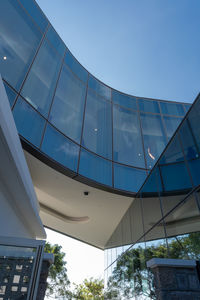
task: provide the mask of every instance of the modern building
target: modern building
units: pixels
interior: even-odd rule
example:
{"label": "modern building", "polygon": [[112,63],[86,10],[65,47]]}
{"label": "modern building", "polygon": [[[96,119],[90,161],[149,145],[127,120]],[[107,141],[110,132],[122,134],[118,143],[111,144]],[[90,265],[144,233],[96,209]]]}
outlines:
{"label": "modern building", "polygon": [[[198,194],[199,176],[199,130],[197,125],[200,111],[198,97],[192,107],[188,104],[127,95],[109,87],[90,74],[72,55],[34,0],[0,0],[0,72],[6,93],[1,89],[2,128],[6,128],[2,133],[3,139],[9,137],[8,146],[4,150],[1,167],[6,181],[7,190],[15,193],[10,203],[8,197],[0,198],[1,206],[15,203],[21,215],[14,210],[10,216],[10,233],[1,226],[0,235],[23,238],[46,238],[42,225],[105,250],[106,278],[110,277],[115,266],[117,258],[129,247],[159,239],[166,240],[174,236],[197,231],[200,219]],[[18,155],[24,169],[19,168],[17,174],[8,167],[11,152],[16,170]],[[13,184],[23,185],[26,198],[21,197],[19,189],[13,190]],[[5,224],[9,207],[1,210],[3,217],[0,222]],[[19,134],[24,153],[17,139],[16,128]],[[15,179],[17,175],[23,177],[19,184]],[[10,105],[6,104],[6,94]],[[4,188],[1,181],[1,194]],[[13,113],[15,124],[12,120]]]}

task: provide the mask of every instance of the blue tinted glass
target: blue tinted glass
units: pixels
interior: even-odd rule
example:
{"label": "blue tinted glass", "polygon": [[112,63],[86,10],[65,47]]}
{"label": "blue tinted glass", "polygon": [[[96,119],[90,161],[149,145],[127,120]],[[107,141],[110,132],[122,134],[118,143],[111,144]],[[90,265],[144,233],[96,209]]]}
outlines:
{"label": "blue tinted glass", "polygon": [[61,59],[47,41],[45,40],[36,58],[29,74],[26,81],[22,91],[22,94],[26,100],[45,116],[47,117],[52,98],[55,88],[58,75],[61,65]]}
{"label": "blue tinted glass", "polygon": [[184,104],[184,105],[186,112],[190,109],[191,105],[188,104]]}
{"label": "blue tinted glass", "polygon": [[138,99],[138,102],[140,111],[146,112],[159,113],[160,113],[158,103],[157,101],[153,100]]}
{"label": "blue tinted glass", "polygon": [[168,139],[170,139],[178,127],[178,126],[180,123],[182,119],[180,118],[173,117],[163,116],[163,118],[165,125],[167,135]]}
{"label": "blue tinted glass", "polygon": [[196,159],[191,160],[187,163],[189,163],[190,172],[192,176],[192,181],[193,179],[194,186],[196,186],[200,184],[200,159],[198,158]]}
{"label": "blue tinted glass", "polygon": [[48,29],[46,36],[46,37],[51,43],[59,53],[62,57],[63,56],[66,49],[66,47],[64,43],[56,32],[52,26],[51,25]]}
{"label": "blue tinted glass", "polygon": [[112,99],[111,98],[111,89],[106,86],[96,79],[90,75],[89,78],[88,84],[89,88],[93,89],[97,94],[103,97],[108,100]]}
{"label": "blue tinted glass", "polygon": [[181,162],[183,163],[172,164],[163,166],[161,166],[162,180],[163,178],[164,187],[166,191],[180,190],[190,188],[191,186],[189,175],[186,168],[185,163]]}
{"label": "blue tinted glass", "polygon": [[9,100],[10,106],[12,106],[16,97],[16,93],[4,82],[3,81],[4,85],[8,99]]}
{"label": "blue tinted glass", "polygon": [[81,149],[80,164],[79,169],[79,173],[84,176],[89,178],[100,183],[111,186],[112,184],[112,166],[111,162],[101,158],[83,149]]}
{"label": "blue tinted glass", "polygon": [[185,112],[182,104],[172,103],[170,103],[160,102],[161,112],[164,114],[175,115],[180,116],[184,116],[185,114]]}
{"label": "blue tinted glass", "polygon": [[48,22],[46,18],[38,6],[35,2],[36,1],[30,0],[20,0],[20,1],[24,7],[34,20],[39,27],[44,32],[48,24]]}
{"label": "blue tinted glass", "polygon": [[46,154],[66,167],[76,172],[77,168],[78,157],[79,151],[79,146],[78,146],[65,137],[52,127],[52,126],[48,125],[45,132],[44,139],[42,145],[42,151],[46,153]]}
{"label": "blue tinted glass", "polygon": [[21,135],[37,147],[39,147],[44,127],[45,123],[45,121],[35,110],[31,108],[31,106],[24,101],[20,98],[19,98],[14,108],[13,113],[13,114],[15,121],[16,126],[20,135]]}
{"label": "blue tinted glass", "polygon": [[123,94],[114,90],[112,90],[112,100],[115,104],[119,104],[119,105],[132,109],[137,110],[137,102],[136,98]]}
{"label": "blue tinted glass", "polygon": [[187,118],[188,121],[187,121],[190,128],[191,134],[192,134],[195,141],[195,143],[200,150],[200,126],[196,124],[199,124],[200,116],[200,100],[198,100],[194,105]]}
{"label": "blue tinted glass", "polygon": [[50,117],[50,121],[60,130],[68,136],[80,144],[80,140],[82,125],[84,104],[85,100],[86,86],[76,77],[73,74],[68,68],[68,67],[64,65],[61,73],[51,111]]}
{"label": "blue tinted glass", "polygon": [[138,117],[138,113],[135,111],[128,110],[121,107],[113,105],[113,147],[114,161],[120,162],[126,164],[141,167],[145,167],[144,161],[144,157],[142,143],[141,134]]}
{"label": "blue tinted glass", "polygon": [[17,1],[9,0],[1,0],[0,3],[0,68],[1,76],[8,82],[17,90],[19,89],[35,53],[41,39],[41,33],[35,26],[22,7],[18,3]]}
{"label": "blue tinted glass", "polygon": [[162,187],[160,175],[159,170],[156,166],[154,170],[153,168],[151,175],[148,178],[146,182],[140,191],[141,195],[143,193],[158,193],[162,191]]}
{"label": "blue tinted glass", "polygon": [[137,192],[143,183],[146,178],[146,171],[128,167],[122,165],[114,164],[114,187],[118,189],[134,192]]}
{"label": "blue tinted glass", "polygon": [[84,82],[86,83],[87,82],[88,74],[88,73],[79,63],[68,50],[65,57],[65,62],[73,72],[74,73]]}
{"label": "blue tinted glass", "polygon": [[88,91],[86,106],[83,137],[82,145],[86,147],[92,151],[100,155],[111,159],[112,155],[112,145],[111,112],[111,103],[107,101],[95,94],[90,91]]}
{"label": "blue tinted glass", "polygon": [[176,137],[172,139],[171,143],[170,143],[165,151],[162,156],[159,162],[160,164],[164,164],[177,162],[184,161],[184,157],[180,143],[177,134]]}
{"label": "blue tinted glass", "polygon": [[152,168],[155,163],[164,149],[166,144],[166,139],[164,133],[163,125],[162,124],[160,115],[141,114],[142,131],[143,131],[144,144],[146,157],[147,165],[148,168]]}
{"label": "blue tinted glass", "polygon": [[180,132],[180,136],[181,138],[182,144],[186,159],[189,160],[195,159],[199,157],[198,148],[195,140],[193,136],[193,134],[189,125],[189,123],[186,119],[185,121],[182,125],[179,131]]}

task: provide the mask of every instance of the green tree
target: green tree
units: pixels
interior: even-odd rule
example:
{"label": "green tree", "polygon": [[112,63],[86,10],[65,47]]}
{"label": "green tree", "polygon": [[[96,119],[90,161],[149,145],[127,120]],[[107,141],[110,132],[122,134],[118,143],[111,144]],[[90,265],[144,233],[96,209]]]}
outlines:
{"label": "green tree", "polygon": [[146,262],[152,258],[168,258],[168,257],[176,259],[200,259],[200,232],[192,233],[178,237],[172,239],[168,241],[168,250],[165,242],[155,245],[150,245],[145,248],[139,247],[131,249],[121,256],[117,261],[116,267],[114,269],[108,281],[108,286],[105,293],[105,299],[131,299],[134,297],[132,296],[139,297],[142,295],[147,297],[151,299],[156,299],[154,288],[153,275],[150,270],[148,270],[146,266]]}
{"label": "green tree", "polygon": [[103,280],[96,279],[90,278],[89,280],[87,279],[86,278],[83,282],[83,284],[78,284],[80,285],[75,284],[75,289],[73,297],[73,299],[82,300],[103,300],[104,298],[103,291],[104,287]]}
{"label": "green tree", "polygon": [[45,247],[44,251],[47,253],[52,253],[54,256],[54,264],[51,265],[49,270],[48,281],[47,289],[46,294],[47,297],[55,299],[57,298],[62,299],[72,299],[72,295],[69,289],[70,285],[70,282],[67,275],[66,262],[64,259],[65,257],[65,253],[61,251],[63,247],[56,244],[54,246],[47,242],[45,245]]}

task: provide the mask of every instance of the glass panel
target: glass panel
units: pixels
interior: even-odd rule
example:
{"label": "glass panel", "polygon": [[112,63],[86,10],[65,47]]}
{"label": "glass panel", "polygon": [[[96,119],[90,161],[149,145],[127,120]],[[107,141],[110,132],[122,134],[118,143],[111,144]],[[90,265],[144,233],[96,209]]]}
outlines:
{"label": "glass panel", "polygon": [[27,15],[24,10],[18,3],[17,1],[7,0],[1,0],[0,4],[0,64],[1,76],[13,86],[17,91],[20,87],[38,46],[41,38],[41,34],[37,28],[34,25],[31,20]]}
{"label": "glass panel", "polygon": [[177,134],[175,137],[168,146],[164,153],[163,154],[159,162],[159,164],[165,164],[179,162],[184,161],[184,157],[180,143],[179,139]]}
{"label": "glass panel", "polygon": [[133,192],[137,192],[143,183],[146,178],[146,171],[128,167],[126,166],[115,164],[114,165],[114,184],[115,188]]}
{"label": "glass panel", "polygon": [[112,99],[111,98],[111,89],[106,86],[96,79],[90,75],[89,78],[88,84],[89,88],[93,89],[97,94],[103,97],[108,100]]}
{"label": "glass panel", "polygon": [[111,103],[98,96],[90,91],[88,91],[86,106],[85,117],[84,127],[83,138],[82,144],[89,149],[94,152],[98,154],[111,159],[112,157],[112,139],[111,116]]}
{"label": "glass panel", "polygon": [[118,106],[113,105],[113,136],[114,150],[113,148],[114,156],[114,161],[122,162],[122,163],[135,166],[145,168],[143,149],[142,145],[141,134],[138,117],[138,113],[133,111],[128,110]]}
{"label": "glass panel", "polygon": [[63,56],[66,49],[66,47],[64,43],[56,32],[52,26],[51,25],[48,29],[46,36],[46,37],[51,43],[59,53],[62,57]]}
{"label": "glass panel", "polygon": [[20,0],[20,1],[24,7],[34,20],[39,27],[44,32],[48,24],[48,22],[46,18],[39,7],[38,6],[35,2],[36,1],[24,0]]}
{"label": "glass panel", "polygon": [[65,62],[69,67],[72,71],[74,73],[84,82],[86,83],[88,78],[88,73],[81,65],[73,56],[69,51],[70,50],[68,50],[65,57]]}
{"label": "glass panel", "polygon": [[114,90],[112,90],[112,101],[116,104],[118,104],[127,108],[128,108],[132,109],[137,110],[137,99],[133,97],[129,96]]}
{"label": "glass panel", "polygon": [[186,167],[184,162],[180,162],[182,163],[173,164],[162,166],[161,165],[161,170],[164,186],[165,190],[167,191],[182,190],[189,188],[191,188],[191,183],[189,175]]}
{"label": "glass panel", "polygon": [[157,167],[155,167],[152,171],[150,175],[142,188],[141,187],[140,193],[141,197],[145,196],[145,194],[147,194],[151,193],[156,194],[157,197],[159,195],[159,191],[162,191],[162,185],[160,175],[159,168]]}
{"label": "glass panel", "polygon": [[68,68],[67,66],[63,65],[63,67],[57,88],[50,115],[50,121],[61,131],[74,140],[80,144],[80,140],[82,125],[84,104],[85,100],[86,87],[80,80],[76,78],[73,74]]}
{"label": "glass panel", "polygon": [[52,126],[48,125],[45,132],[44,138],[41,149],[44,152],[49,156],[60,163],[61,164],[74,171],[78,170],[77,169],[77,166],[79,150],[79,146],[78,146],[65,137],[52,127]]}
{"label": "glass panel", "polygon": [[140,111],[147,112],[156,113],[160,113],[159,106],[158,107],[158,102],[154,100],[149,100],[141,99],[142,98],[138,99],[138,102]]}
{"label": "glass panel", "polygon": [[191,105],[189,104],[184,104],[184,105],[186,112],[190,109]]}
{"label": "glass panel", "polygon": [[141,119],[142,127],[144,142],[145,151],[147,163],[147,168],[152,168],[155,163],[164,149],[166,144],[166,140],[161,120],[161,117],[158,115],[141,114]]}
{"label": "glass panel", "polygon": [[178,126],[180,123],[182,119],[180,118],[173,117],[163,116],[164,121],[167,134],[168,139],[170,139],[178,127]]}
{"label": "glass panel", "polygon": [[160,103],[161,110],[163,114],[175,115],[180,116],[184,116],[185,114],[184,108],[182,104],[173,103],[169,103],[161,102]]}
{"label": "glass panel", "polygon": [[15,121],[16,126],[20,135],[21,135],[37,147],[39,147],[44,127],[45,121],[32,107],[20,98],[19,98],[14,108],[13,113],[13,114]]}
{"label": "glass panel", "polygon": [[10,106],[12,106],[16,97],[16,93],[4,82],[3,81],[4,85],[8,99],[9,100]]}
{"label": "glass panel", "polygon": [[25,99],[31,104],[39,111],[45,116],[47,116],[52,99],[56,84],[56,82],[61,65],[61,58],[56,53],[54,49],[50,46],[46,40],[45,40],[36,58],[23,88],[22,93]]}
{"label": "glass panel", "polygon": [[200,152],[200,126],[198,126],[200,118],[200,98],[195,104],[191,111],[190,112],[187,118],[187,122],[191,132],[191,135],[193,136],[195,143],[196,148],[197,146],[198,152],[199,154]]}
{"label": "glass panel", "polygon": [[93,180],[101,183],[107,185],[111,186],[112,184],[112,166],[111,162],[101,158],[83,149],[82,148],[81,153],[79,171],[80,174]]}

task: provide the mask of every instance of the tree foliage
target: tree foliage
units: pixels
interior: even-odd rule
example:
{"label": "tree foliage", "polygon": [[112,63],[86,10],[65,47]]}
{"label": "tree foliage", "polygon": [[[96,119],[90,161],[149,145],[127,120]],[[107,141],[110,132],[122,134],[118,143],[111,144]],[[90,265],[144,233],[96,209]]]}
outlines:
{"label": "tree foliage", "polygon": [[103,280],[96,279],[91,278],[88,280],[89,279],[85,279],[83,282],[83,284],[78,284],[80,285],[75,284],[75,289],[73,297],[73,299],[82,300],[103,300],[104,298],[103,292],[104,286]]}
{"label": "tree foliage", "polygon": [[200,260],[200,234],[198,231],[197,233],[193,233],[169,240],[167,249],[166,243],[162,242],[156,245],[151,243],[145,249],[140,246],[129,250],[118,259],[116,266],[113,271],[108,281],[108,285],[107,289],[105,293],[105,299],[132,299],[133,296],[139,299],[142,297],[147,297],[151,299],[156,299],[153,279],[153,275],[149,269],[147,271],[146,262],[152,258],[163,258],[186,259],[193,259]]}
{"label": "tree foliage", "polygon": [[65,257],[65,253],[61,251],[62,247],[56,244],[55,245],[51,245],[48,241],[45,245],[45,247],[44,251],[47,253],[52,253],[54,256],[54,264],[51,265],[49,271],[48,282],[46,294],[47,297],[55,299],[57,298],[62,299],[71,299],[72,295],[69,289],[70,285],[70,282],[67,275],[66,262],[64,259]]}

